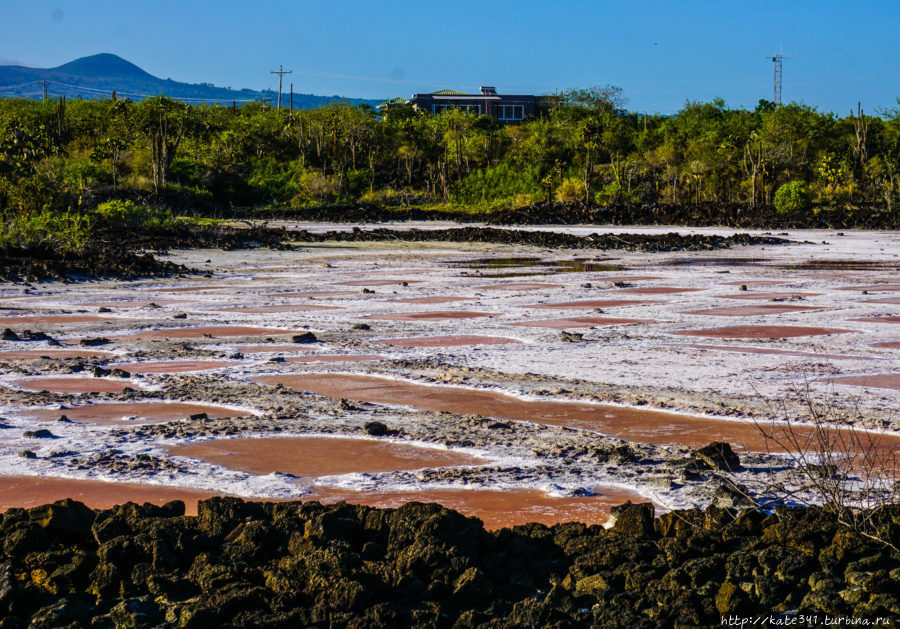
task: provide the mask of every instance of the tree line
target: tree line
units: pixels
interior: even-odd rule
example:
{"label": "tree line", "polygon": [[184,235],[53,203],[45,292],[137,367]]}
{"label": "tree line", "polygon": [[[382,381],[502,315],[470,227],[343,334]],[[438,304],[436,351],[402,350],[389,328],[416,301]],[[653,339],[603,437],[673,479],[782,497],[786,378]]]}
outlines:
{"label": "tree line", "polygon": [[367,201],[388,206],[455,204],[489,209],[552,201],[593,204],[718,204],[773,205],[779,209],[868,204],[892,209],[897,201],[900,166],[900,106],[870,114],[858,107],[842,117],[799,103],[779,105],[762,100],[754,110],[729,108],[724,101],[689,102],[673,116],[645,115],[627,110],[617,87],[580,89],[541,99],[538,115],[518,125],[504,125],[490,117],[449,110],[436,116],[400,106],[381,113],[369,107],[340,104],[290,112],[255,103],[236,107],[187,105],[161,96],[138,103],[120,99],[36,101],[20,99],[0,100],[0,211],[6,216],[27,211],[76,211],[88,191],[125,188],[158,192],[183,189],[219,207],[289,206]]}

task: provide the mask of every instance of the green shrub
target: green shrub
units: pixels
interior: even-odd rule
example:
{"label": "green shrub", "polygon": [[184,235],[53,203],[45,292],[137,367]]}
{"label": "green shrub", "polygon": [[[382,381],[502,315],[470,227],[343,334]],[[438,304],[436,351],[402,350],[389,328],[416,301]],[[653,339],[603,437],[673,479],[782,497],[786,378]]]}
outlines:
{"label": "green shrub", "polygon": [[0,233],[0,246],[13,246],[26,248],[35,247],[48,247],[63,252],[82,250],[89,243],[91,234],[91,222],[90,217],[72,211],[56,212],[46,208],[38,212],[27,212],[7,217],[3,224],[3,229]]}
{"label": "green shrub", "polygon": [[560,184],[556,190],[556,197],[557,201],[565,203],[572,203],[584,199],[584,181],[576,177],[568,177]]}
{"label": "green shrub", "polygon": [[540,178],[537,166],[531,166],[520,168],[507,162],[483,169],[474,171],[465,177],[457,186],[453,196],[455,201],[462,203],[478,204],[491,203],[497,201],[509,201],[520,195],[540,195]]}
{"label": "green shrub", "polygon": [[171,226],[174,220],[172,214],[167,210],[137,206],[131,201],[113,200],[102,204],[97,208],[95,217],[98,227],[138,229],[163,229]]}
{"label": "green shrub", "polygon": [[781,213],[803,210],[808,208],[810,203],[809,194],[804,182],[800,181],[792,181],[782,185],[776,192],[774,199],[774,205],[777,211]]}

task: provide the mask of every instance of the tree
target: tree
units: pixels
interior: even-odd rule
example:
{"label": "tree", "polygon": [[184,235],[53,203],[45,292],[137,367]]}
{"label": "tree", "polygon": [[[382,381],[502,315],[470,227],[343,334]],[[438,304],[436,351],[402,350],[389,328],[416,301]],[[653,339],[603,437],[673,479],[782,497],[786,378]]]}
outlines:
{"label": "tree", "polygon": [[139,105],[137,113],[145,140],[149,145],[151,154],[154,191],[158,193],[160,189],[166,187],[168,171],[181,143],[192,110],[189,106],[162,96],[146,100]]}

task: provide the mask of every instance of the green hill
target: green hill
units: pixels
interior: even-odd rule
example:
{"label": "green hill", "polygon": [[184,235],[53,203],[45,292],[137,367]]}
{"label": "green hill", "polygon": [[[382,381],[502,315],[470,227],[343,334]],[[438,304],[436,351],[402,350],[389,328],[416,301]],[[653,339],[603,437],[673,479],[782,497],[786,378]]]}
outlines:
{"label": "green hill", "polygon": [[[278,94],[272,91],[238,90],[216,86],[207,83],[193,84],[155,77],[134,64],[113,54],[102,53],[77,59],[54,68],[43,69],[18,66],[0,66],[0,98],[42,98],[44,81],[50,97],[65,96],[69,98],[81,97],[87,99],[109,98],[114,90],[119,97],[137,100],[159,95],[195,102],[241,103],[264,100],[274,104]],[[348,98],[337,95],[325,96],[294,92],[293,103],[295,108],[311,108],[334,102],[376,105],[382,101]],[[284,94],[282,98],[283,107],[289,105],[290,95]]]}

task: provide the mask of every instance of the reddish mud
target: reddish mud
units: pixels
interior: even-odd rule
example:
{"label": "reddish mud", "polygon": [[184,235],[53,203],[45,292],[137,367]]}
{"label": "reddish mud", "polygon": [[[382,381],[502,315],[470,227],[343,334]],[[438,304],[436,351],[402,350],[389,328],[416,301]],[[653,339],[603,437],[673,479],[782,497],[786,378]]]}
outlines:
{"label": "reddish mud", "polygon": [[359,291],[349,290],[328,290],[324,291],[289,292],[271,293],[265,295],[269,297],[290,298],[304,298],[327,297],[353,295],[360,295]]}
{"label": "reddish mud", "polygon": [[837,384],[841,384],[871,388],[880,388],[900,390],[900,373],[886,374],[846,377],[830,378],[826,382]]}
{"label": "reddish mud", "polygon": [[199,285],[195,286],[160,287],[144,289],[153,292],[186,292],[203,291],[229,289],[240,288],[244,288],[240,286],[230,285]]}
{"label": "reddish mud", "polygon": [[212,497],[215,493],[151,485],[44,477],[29,477],[14,476],[0,478],[0,512],[14,507],[29,508],[68,498],[82,502],[92,509],[107,509],[127,502],[162,504],[175,500],[184,500],[186,515],[197,515],[197,501]]}
{"label": "reddish mud", "polygon": [[375,355],[308,355],[310,356],[289,357],[284,360],[287,362],[296,362],[300,363],[319,362],[356,362],[385,360],[389,358],[385,356]]}
{"label": "reddish mud", "polygon": [[894,305],[900,305],[900,297],[895,297],[893,298],[888,298],[872,300],[864,300],[863,303],[889,304]]}
{"label": "reddish mud", "polygon": [[[775,446],[765,440],[759,428],[750,423],[687,416],[659,411],[599,404],[590,404],[567,401],[528,401],[491,391],[417,384],[377,377],[330,374],[262,376],[255,381],[265,384],[278,384],[336,399],[342,398],[375,403],[405,405],[432,411],[442,411],[465,415],[476,415],[597,431],[631,441],[698,448],[713,441],[726,441],[734,446],[756,451],[764,451]],[[890,443],[900,443],[899,437]]]}
{"label": "reddish mud", "polygon": [[320,437],[277,437],[273,438],[252,438],[220,439],[174,446],[167,449],[170,454],[198,459],[228,468],[264,476],[273,472],[289,473],[301,477],[315,477],[357,473],[371,473],[453,466],[476,465],[489,462],[485,459],[458,452],[371,439]]}
{"label": "reddish mud", "polygon": [[581,309],[604,308],[645,305],[643,304],[659,303],[659,300],[587,300],[583,301],[578,301],[558,303],[529,305],[524,307],[539,309]]}
{"label": "reddish mud", "polygon": [[781,285],[786,283],[786,281],[772,280],[746,280],[744,281],[739,281],[723,282],[722,285],[729,285],[738,286],[742,285],[749,286],[762,286]]}
{"label": "reddish mud", "polygon": [[535,290],[562,287],[562,284],[542,283],[516,282],[514,283],[498,284],[492,285],[478,286],[474,289],[481,290]]}
{"label": "reddish mud", "polygon": [[819,353],[748,347],[728,346],[697,344],[685,344],[684,347],[709,350],[742,353],[795,356],[831,360],[879,360],[875,357],[852,355]]}
{"label": "reddish mud", "polygon": [[704,290],[700,288],[666,287],[636,287],[612,291],[618,294],[647,294],[651,295],[662,294],[674,294],[688,292],[694,292]]}
{"label": "reddish mud", "polygon": [[839,288],[839,290],[854,291],[879,292],[882,291],[900,291],[900,284],[875,284],[873,285],[852,286]]}
{"label": "reddish mud", "polygon": [[122,340],[152,340],[187,339],[209,337],[213,338],[222,337],[228,337],[280,335],[296,334],[296,331],[271,328],[244,326],[204,326],[193,328],[176,328],[149,330],[135,334],[116,338]]}
{"label": "reddish mud", "polygon": [[582,328],[588,328],[600,326],[641,323],[651,323],[652,321],[647,320],[616,318],[596,317],[573,317],[569,318],[565,318],[535,321],[530,321],[510,323],[509,325],[528,327],[539,327],[555,329]]}
{"label": "reddish mud", "polygon": [[169,361],[160,361],[107,365],[110,367],[118,368],[131,373],[153,374],[176,373],[192,372],[224,368],[239,364],[234,361],[181,360],[171,360]]}
{"label": "reddish mud", "polygon": [[425,304],[439,304],[470,300],[473,298],[457,296],[447,296],[445,297],[433,297],[411,298],[389,300],[390,303],[402,303]]}
{"label": "reddish mud", "polygon": [[141,387],[127,380],[117,380],[101,378],[79,377],[37,377],[35,378],[27,378],[13,381],[14,385],[27,389],[37,391],[48,391],[58,393],[116,393],[121,392],[126,388],[141,389]]}
{"label": "reddish mud", "polygon": [[272,313],[279,313],[300,312],[322,310],[332,310],[341,309],[341,307],[324,305],[310,304],[296,304],[292,305],[279,305],[259,306],[233,307],[217,308],[218,311],[253,314]]}
{"label": "reddish mud", "polygon": [[558,523],[575,521],[587,524],[605,524],[608,519],[611,507],[628,501],[637,502],[646,502],[646,498],[627,490],[610,488],[595,488],[593,496],[573,497],[555,497],[536,489],[493,490],[487,489],[477,489],[377,492],[353,492],[336,488],[312,487],[313,494],[303,498],[326,503],[345,501],[349,503],[384,508],[395,508],[410,502],[435,502],[469,516],[479,518],[489,531],[534,522],[551,526]]}
{"label": "reddish mud", "polygon": [[352,280],[340,282],[335,282],[334,285],[367,286],[382,286],[421,283],[425,280],[395,279],[358,279],[356,280]]}
{"label": "reddish mud", "polygon": [[887,316],[883,317],[870,317],[853,319],[853,321],[865,322],[880,323],[893,323],[895,324],[900,323],[900,316]]}
{"label": "reddish mud", "polygon": [[670,334],[689,336],[698,336],[716,338],[739,338],[772,339],[839,334],[854,332],[854,330],[830,328],[797,326],[758,326],[749,325],[745,326],[731,326],[709,329],[678,331]]}
{"label": "reddish mud", "polygon": [[93,315],[84,315],[64,314],[62,315],[26,315],[6,317],[0,317],[0,325],[14,326],[19,325],[51,325],[63,323],[84,323],[111,322],[115,320],[105,317]]}
{"label": "reddish mud", "polygon": [[874,344],[873,347],[885,348],[890,349],[900,349],[900,342],[885,342],[883,343]]}
{"label": "reddish mud", "polygon": [[57,421],[62,414],[72,421],[101,425],[125,425],[159,423],[187,419],[192,415],[204,413],[210,418],[239,417],[247,416],[245,412],[227,407],[201,403],[171,402],[117,402],[115,403],[99,403],[63,409],[27,409],[21,412],[22,416],[42,421]]}
{"label": "reddish mud", "polygon": [[765,305],[731,307],[708,309],[684,312],[683,314],[688,314],[710,316],[753,316],[788,313],[815,310],[821,310],[817,307],[807,306],[795,306],[776,304],[763,304]]}
{"label": "reddish mud", "polygon": [[422,337],[382,339],[377,342],[391,345],[405,347],[444,347],[478,345],[509,344],[520,343],[520,340],[500,337],[476,336],[460,335],[462,336],[444,336]]}
{"label": "reddish mud", "polygon": [[716,296],[719,298],[736,299],[761,300],[785,300],[797,297],[808,297],[821,295],[821,293],[791,292],[758,293],[748,292],[742,292],[737,294]]}
{"label": "reddish mud", "polygon": [[31,350],[25,351],[0,352],[0,360],[30,360],[43,358],[58,359],[81,358],[90,358],[108,356],[113,355],[108,352],[71,350]]}
{"label": "reddish mud", "polygon": [[148,307],[155,305],[162,306],[183,303],[193,303],[189,300],[171,299],[160,299],[158,300],[139,300],[131,301],[127,300],[83,302],[80,306],[102,307],[109,308],[120,308],[124,309]]}
{"label": "reddish mud", "polygon": [[237,351],[245,354],[277,352],[295,352],[304,351],[308,348],[301,344],[295,344],[293,345],[254,345],[240,346],[236,348]]}
{"label": "reddish mud", "polygon": [[362,319],[393,321],[429,321],[452,320],[477,318],[494,316],[498,313],[475,312],[469,311],[438,311],[434,312],[398,313],[363,316]]}

